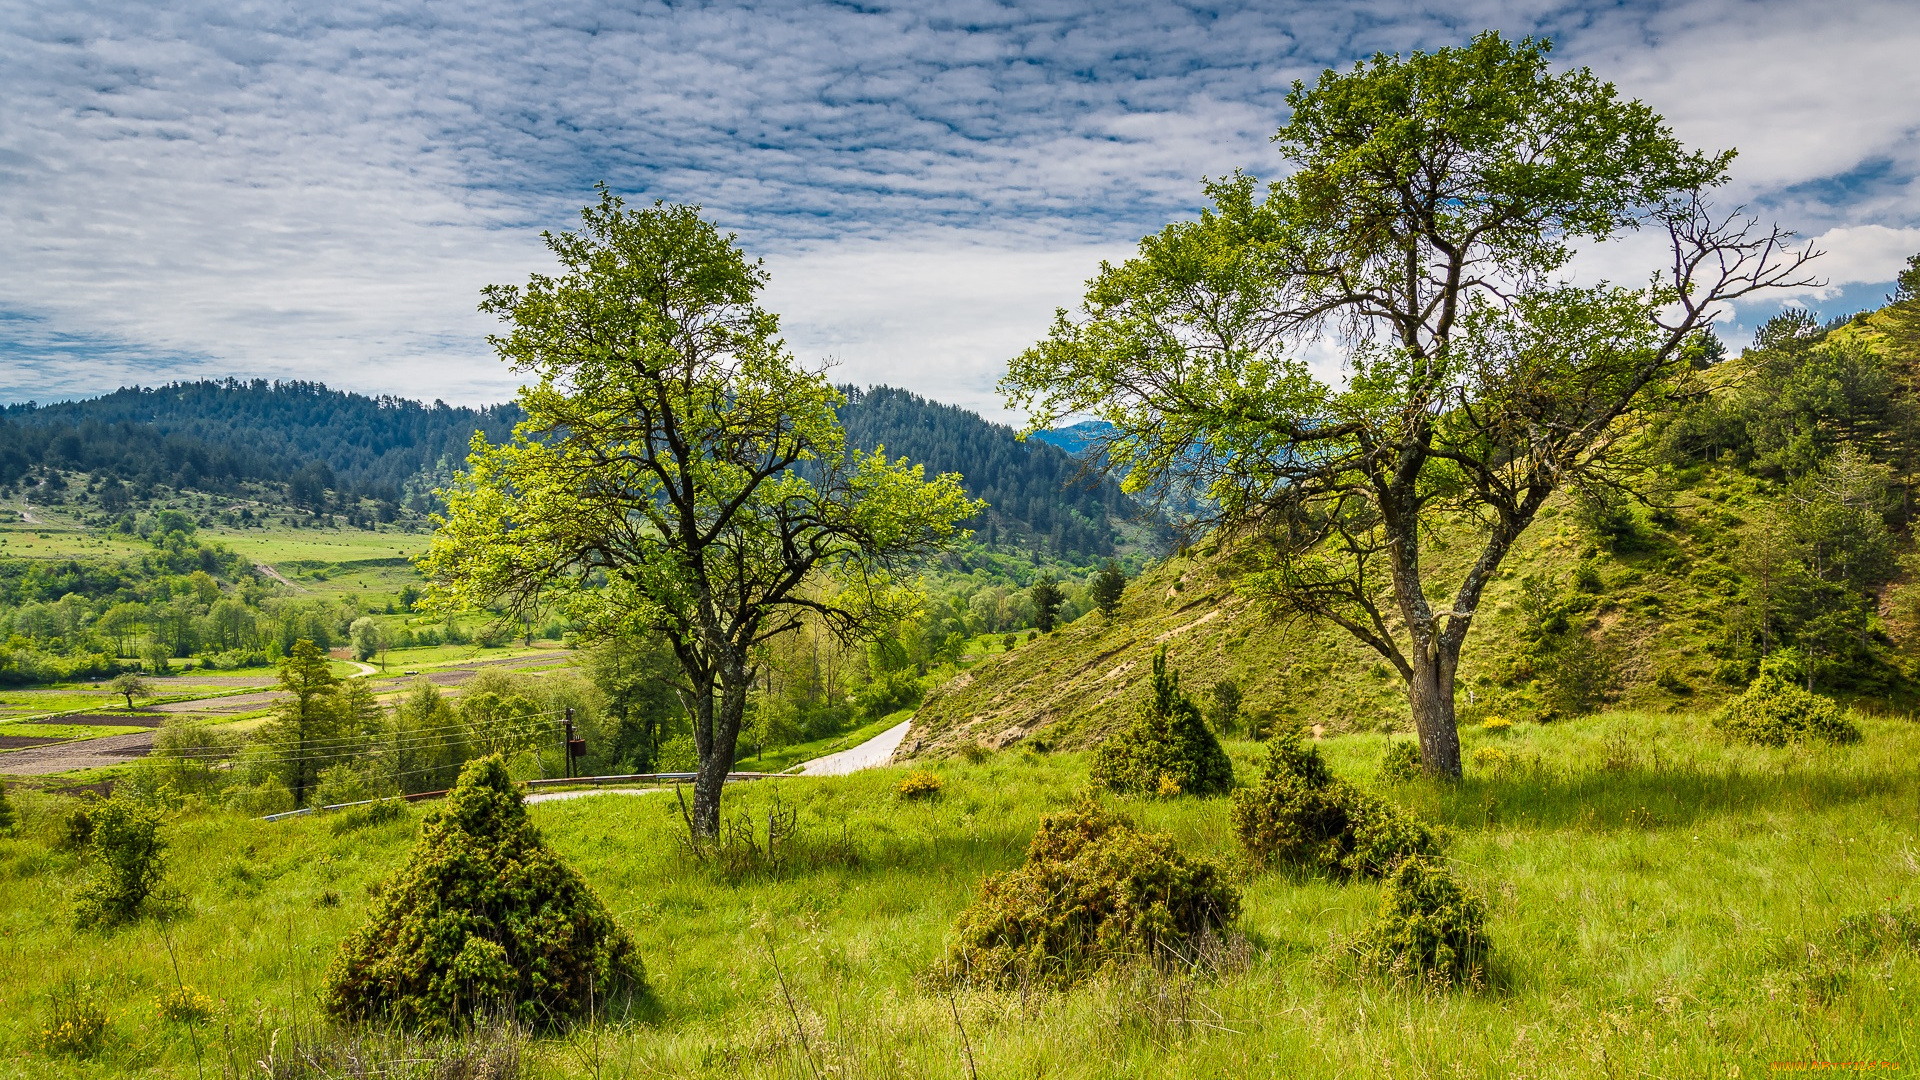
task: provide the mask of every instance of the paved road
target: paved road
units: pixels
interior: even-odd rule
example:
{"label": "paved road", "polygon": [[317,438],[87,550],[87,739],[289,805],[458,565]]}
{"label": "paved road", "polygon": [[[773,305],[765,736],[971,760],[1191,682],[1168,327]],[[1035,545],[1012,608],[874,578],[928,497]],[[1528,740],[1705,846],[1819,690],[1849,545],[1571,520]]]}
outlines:
{"label": "paved road", "polygon": [[903,739],[912,723],[908,720],[886,730],[865,742],[843,751],[814,759],[804,764],[799,770],[802,775],[841,775],[885,764]]}
{"label": "paved road", "polygon": [[599,795],[646,795],[667,792],[669,788],[661,787],[651,788],[611,788],[539,793],[527,795],[523,801],[527,803],[567,800]]}
{"label": "paved road", "polygon": [[[807,762],[799,770],[800,775],[842,775],[886,764],[910,726],[911,720],[893,727],[854,747]],[[531,794],[524,799],[529,803],[572,799],[605,794],[635,795],[652,794],[667,791],[665,787],[646,788],[604,788]]]}

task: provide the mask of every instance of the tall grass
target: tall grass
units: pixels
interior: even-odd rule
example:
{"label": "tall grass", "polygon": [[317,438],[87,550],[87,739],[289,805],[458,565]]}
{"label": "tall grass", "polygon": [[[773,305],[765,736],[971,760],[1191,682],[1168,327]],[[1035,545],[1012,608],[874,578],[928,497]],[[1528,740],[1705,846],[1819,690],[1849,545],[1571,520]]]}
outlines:
{"label": "tall grass", "polygon": [[[536,805],[535,820],[637,936],[658,998],[655,1011],[531,1041],[519,1055],[527,1076],[968,1077],[970,1051],[980,1077],[1463,1076],[1767,1076],[1771,1061],[1883,1060],[1920,1068],[1920,956],[1904,946],[1859,953],[1836,931],[1845,918],[1920,901],[1920,724],[1871,718],[1857,747],[1772,750],[1726,745],[1700,716],[1622,713],[1493,735],[1467,731],[1467,751],[1497,745],[1509,760],[1450,787],[1415,780],[1383,791],[1450,830],[1453,868],[1488,898],[1494,972],[1484,992],[1440,992],[1342,973],[1336,950],[1377,912],[1380,888],[1245,872],[1245,962],[1185,972],[1126,972],[1067,993],[946,991],[925,980],[982,875],[1017,863],[1041,812],[1067,805],[1086,780],[1082,757],[1015,752],[934,766],[945,785],[937,799],[900,801],[891,790],[905,770],[730,787],[728,811],[764,818],[773,798],[798,811],[795,836],[833,840],[836,856],[721,869],[691,858],[672,796],[608,796]],[[67,898],[83,874],[79,854],[57,848],[58,800],[22,792],[23,835],[0,841],[0,1075],[196,1076],[195,1037],[208,1075],[222,1075],[221,1056],[316,1038],[315,990],[339,940],[365,914],[368,888],[403,860],[417,817],[337,834],[323,817],[269,824],[186,807],[166,829],[185,908],[167,929],[150,921],[108,934],[74,931],[65,920]],[[112,1021],[94,1059],[36,1052],[32,1037],[56,988],[88,986]],[[1237,861],[1223,799],[1124,802],[1143,826],[1172,832],[1187,848]],[[1349,735],[1323,744],[1336,772],[1372,787],[1384,739]],[[155,1003],[179,980],[214,998],[214,1016],[198,1030],[158,1019]],[[1230,744],[1241,777],[1252,776],[1257,746]]]}

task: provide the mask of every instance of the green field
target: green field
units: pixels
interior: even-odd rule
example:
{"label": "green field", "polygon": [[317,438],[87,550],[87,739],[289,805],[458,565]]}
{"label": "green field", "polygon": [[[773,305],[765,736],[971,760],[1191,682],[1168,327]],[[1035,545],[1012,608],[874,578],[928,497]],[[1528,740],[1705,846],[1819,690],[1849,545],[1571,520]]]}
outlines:
{"label": "green field", "polygon": [[133,733],[152,730],[143,726],[100,724],[0,723],[0,736],[21,736],[45,738],[81,739]]}
{"label": "green field", "polygon": [[[1445,787],[1417,781],[1384,791],[1450,828],[1455,869],[1488,899],[1495,954],[1488,989],[1441,992],[1346,975],[1327,959],[1375,913],[1381,889],[1256,872],[1240,863],[1223,800],[1124,801],[1121,808],[1195,852],[1235,865],[1245,894],[1246,964],[1200,973],[1131,968],[1064,993],[963,991],[950,1000],[924,982],[984,874],[1016,864],[1041,812],[1071,802],[1086,776],[1080,755],[1015,752],[933,765],[947,787],[931,804],[901,804],[890,791],[904,770],[731,786],[728,812],[761,820],[775,798],[800,809],[801,839],[786,870],[729,877],[686,856],[672,797],[607,795],[535,806],[534,819],[640,941],[656,1002],[644,1015],[535,1040],[525,1051],[532,1076],[967,1077],[961,1029],[983,1077],[1766,1076],[1775,1060],[1920,1062],[1920,956],[1912,945],[1862,951],[1834,934],[1842,919],[1920,903],[1920,726],[1869,718],[1863,744],[1847,748],[1768,750],[1727,746],[1698,715],[1622,713],[1467,737],[1468,751],[1498,744],[1516,764]],[[338,816],[267,823],[189,805],[166,828],[179,904],[173,917],[107,933],[71,930],[63,909],[85,867],[58,843],[64,800],[29,792],[17,796],[26,824],[0,851],[0,1070],[14,1075],[92,1077],[220,1075],[225,1063],[291,1059],[318,1037],[315,991],[338,942],[365,914],[368,889],[405,859],[416,819],[345,832]],[[93,996],[113,1019],[104,1052],[92,1061],[48,1057],[33,1048],[54,987]],[[168,936],[184,979],[216,1000],[214,1019],[196,1029],[157,1020],[154,1001],[174,983]],[[1383,738],[1351,734],[1321,744],[1338,773],[1371,786]],[[1230,745],[1241,778],[1252,777],[1257,747]]]}

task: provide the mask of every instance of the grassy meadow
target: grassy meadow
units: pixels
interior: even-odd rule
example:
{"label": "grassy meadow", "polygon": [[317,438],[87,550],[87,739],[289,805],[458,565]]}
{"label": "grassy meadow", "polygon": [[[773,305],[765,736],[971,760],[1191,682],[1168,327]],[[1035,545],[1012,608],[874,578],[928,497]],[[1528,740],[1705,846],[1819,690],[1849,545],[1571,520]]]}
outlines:
{"label": "grassy meadow", "polygon": [[[1378,784],[1383,735],[1342,735],[1320,744],[1336,770],[1447,826],[1455,868],[1488,899],[1495,960],[1483,990],[1442,992],[1351,975],[1339,961],[1341,941],[1368,923],[1382,899],[1378,884],[1340,885],[1248,869],[1238,858],[1225,800],[1122,801],[1123,809],[1193,852],[1233,864],[1244,888],[1246,956],[1207,972],[1124,971],[1063,993],[938,992],[929,985],[955,915],[976,895],[982,875],[1017,864],[1041,813],[1069,804],[1086,782],[1082,756],[1017,751],[932,765],[946,785],[934,801],[903,803],[892,794],[905,769],[731,786],[727,813],[763,834],[774,804],[797,810],[801,833],[778,869],[699,864],[684,850],[678,804],[670,794],[607,795],[534,805],[534,820],[640,941],[654,998],[633,1015],[534,1040],[523,1050],[527,1076],[969,1077],[969,1051],[978,1077],[1768,1076],[1773,1061],[1880,1061],[1920,1068],[1920,957],[1909,944],[1872,948],[1836,934],[1842,920],[1920,901],[1920,724],[1866,718],[1855,747],[1771,750],[1727,745],[1700,714],[1617,713],[1497,734],[1467,731],[1467,755],[1489,748],[1461,785]],[[330,1037],[317,1018],[316,989],[340,939],[365,915],[369,889],[406,859],[421,808],[394,822],[356,827],[351,817],[310,817],[271,824],[188,804],[166,825],[175,913],[110,933],[71,929],[66,904],[85,871],[80,855],[60,846],[62,799],[19,792],[20,832],[0,845],[0,1075],[79,1077],[249,1075],[301,1076],[300,1048]],[[103,1049],[92,1059],[52,1056],[35,1047],[55,996],[92,998],[112,1020]],[[177,976],[214,999],[212,1018],[194,1026],[160,1020],[156,1002],[173,987]],[[1256,778],[1259,746],[1230,744],[1241,781]]]}

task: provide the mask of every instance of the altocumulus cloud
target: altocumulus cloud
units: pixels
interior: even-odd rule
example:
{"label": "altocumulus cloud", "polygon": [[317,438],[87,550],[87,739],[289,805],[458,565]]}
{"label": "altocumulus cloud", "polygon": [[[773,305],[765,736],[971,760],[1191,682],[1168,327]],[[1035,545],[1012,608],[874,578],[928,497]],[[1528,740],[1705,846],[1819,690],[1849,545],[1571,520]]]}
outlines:
{"label": "altocumulus cloud", "polygon": [[1287,84],[1373,52],[1458,43],[1483,27],[1555,36],[1562,62],[1587,63],[1665,112],[1690,143],[1742,148],[1735,197],[1822,241],[1839,301],[1876,290],[1920,243],[1915,55],[1920,24],[1906,3],[1851,3],[1811,21],[1792,3],[1709,0],[1664,4],[1294,2],[1229,5],[1146,3],[739,4],[91,3],[3,0],[0,24],[0,398],[47,400],[184,375],[257,373],[459,401],[499,400],[514,382],[488,350],[476,292],[544,265],[537,229],[566,226],[599,179],[632,198],[697,202],[769,262],[773,303],[803,359],[833,358],[847,381],[887,381],[995,412],[993,378],[1103,259],[1123,255],[1137,237],[1196,209],[1200,176],[1278,168],[1265,140],[1281,119]]}

